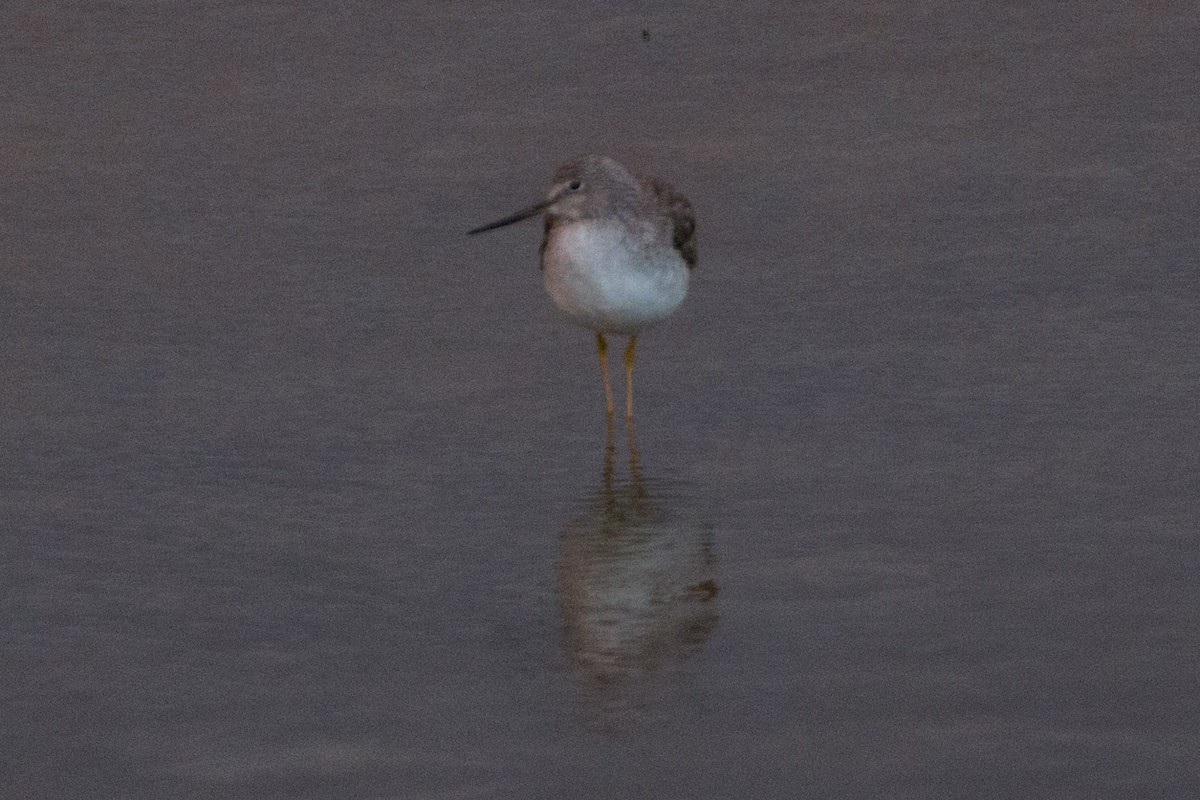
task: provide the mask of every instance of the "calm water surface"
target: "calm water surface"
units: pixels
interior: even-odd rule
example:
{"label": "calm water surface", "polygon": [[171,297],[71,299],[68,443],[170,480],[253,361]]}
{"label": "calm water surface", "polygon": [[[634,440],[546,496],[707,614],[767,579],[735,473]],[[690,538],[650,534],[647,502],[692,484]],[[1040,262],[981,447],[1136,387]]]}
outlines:
{"label": "calm water surface", "polygon": [[[3,606],[0,756],[7,796],[26,798],[1188,797],[1200,792],[1200,614],[1200,365],[1198,19],[1189,3],[1107,10],[1028,4],[757,3],[731,12],[721,4],[510,7],[491,3],[10,3],[0,12],[1,194],[0,580]],[[583,150],[608,153],[670,180],[692,197],[700,218],[700,265],[684,309],[640,341],[637,430],[606,430],[590,335],[560,320],[539,286],[536,223],[468,240],[463,231],[537,198],[555,163]]]}

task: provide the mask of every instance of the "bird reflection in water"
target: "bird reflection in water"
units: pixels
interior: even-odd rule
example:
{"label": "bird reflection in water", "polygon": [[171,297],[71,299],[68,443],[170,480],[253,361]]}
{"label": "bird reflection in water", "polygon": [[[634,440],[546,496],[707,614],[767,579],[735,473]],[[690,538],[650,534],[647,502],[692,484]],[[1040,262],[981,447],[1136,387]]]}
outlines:
{"label": "bird reflection in water", "polygon": [[607,727],[620,727],[644,717],[655,697],[670,691],[682,675],[678,667],[706,641],[717,624],[715,565],[709,529],[699,523],[679,492],[646,478],[641,471],[631,420],[627,424],[629,463],[627,479],[616,476],[614,434],[609,423],[600,487],[588,496],[581,512],[562,532],[557,589],[564,621],[564,644],[582,692],[587,716]]}

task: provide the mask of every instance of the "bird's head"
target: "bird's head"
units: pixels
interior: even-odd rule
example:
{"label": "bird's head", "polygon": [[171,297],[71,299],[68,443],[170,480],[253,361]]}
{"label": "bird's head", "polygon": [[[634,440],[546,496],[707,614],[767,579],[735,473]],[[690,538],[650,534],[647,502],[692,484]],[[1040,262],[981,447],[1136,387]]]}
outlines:
{"label": "bird's head", "polygon": [[467,234],[475,234],[509,225],[545,212],[555,220],[580,221],[609,214],[614,204],[637,202],[639,188],[638,180],[615,160],[602,156],[588,155],[573,159],[558,167],[545,198],[536,204],[496,221],[470,230]]}

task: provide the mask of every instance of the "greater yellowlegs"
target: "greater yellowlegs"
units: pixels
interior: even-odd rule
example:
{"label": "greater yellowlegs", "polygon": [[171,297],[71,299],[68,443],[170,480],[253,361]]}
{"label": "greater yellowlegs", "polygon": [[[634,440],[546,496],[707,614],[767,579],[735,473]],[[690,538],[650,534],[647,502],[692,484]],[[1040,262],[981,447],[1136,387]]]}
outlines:
{"label": "greater yellowlegs", "polygon": [[665,182],[635,175],[611,158],[589,155],[566,162],[557,169],[545,200],[497,221],[468,231],[474,235],[545,213],[544,237],[539,251],[546,292],[571,321],[594,331],[604,387],[606,415],[613,416],[613,401],[607,363],[607,333],[629,336],[624,354],[627,418],[633,419],[632,375],[639,331],[669,316],[684,299],[696,260],[695,221],[689,201]]}

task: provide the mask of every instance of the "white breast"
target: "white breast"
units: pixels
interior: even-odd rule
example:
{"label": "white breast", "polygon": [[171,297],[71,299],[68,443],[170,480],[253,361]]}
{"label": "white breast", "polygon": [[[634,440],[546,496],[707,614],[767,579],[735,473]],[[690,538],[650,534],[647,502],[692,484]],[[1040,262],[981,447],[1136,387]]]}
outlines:
{"label": "white breast", "polygon": [[677,251],[667,242],[652,238],[642,239],[620,224],[586,221],[557,226],[553,229],[543,257],[544,281],[546,290],[559,308],[575,323],[597,331],[621,334],[633,334],[667,316],[678,307],[688,291],[689,270]]}

